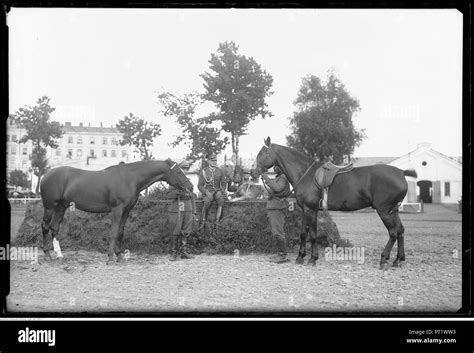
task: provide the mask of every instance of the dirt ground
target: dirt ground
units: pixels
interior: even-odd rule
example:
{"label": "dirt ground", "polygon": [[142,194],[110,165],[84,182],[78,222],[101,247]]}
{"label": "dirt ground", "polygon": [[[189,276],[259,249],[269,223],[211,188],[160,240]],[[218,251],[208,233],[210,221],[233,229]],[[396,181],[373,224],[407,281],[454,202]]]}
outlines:
{"label": "dirt ground", "polygon": [[[388,235],[376,212],[330,212],[342,237],[350,240],[355,247],[364,247],[364,263],[353,260],[330,261],[325,259],[324,249],[320,249],[320,259],[316,267],[295,265],[296,251],[291,254],[292,262],[280,265],[269,263],[267,256],[259,254],[240,256],[200,255],[191,260],[170,262],[166,256],[131,254],[127,262],[106,266],[106,254],[86,251],[63,252],[64,258],[46,262],[40,250],[39,264],[11,260],[11,292],[7,299],[7,309],[12,312],[170,312],[238,311],[367,312],[456,312],[461,306],[461,229],[462,219],[456,208],[439,205],[425,205],[425,214],[400,214],[406,230],[405,235],[406,261],[401,268],[391,268],[385,272],[378,270],[380,255],[388,239]],[[396,257],[396,245],[390,258]]]}

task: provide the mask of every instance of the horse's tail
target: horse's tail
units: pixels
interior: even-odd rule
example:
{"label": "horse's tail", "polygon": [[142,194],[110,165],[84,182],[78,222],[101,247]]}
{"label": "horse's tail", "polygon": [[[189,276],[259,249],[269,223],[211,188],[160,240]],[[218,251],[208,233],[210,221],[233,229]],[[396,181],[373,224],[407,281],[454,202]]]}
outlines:
{"label": "horse's tail", "polygon": [[412,169],[408,169],[403,171],[405,176],[409,176],[412,177],[417,178],[417,174],[416,170]]}

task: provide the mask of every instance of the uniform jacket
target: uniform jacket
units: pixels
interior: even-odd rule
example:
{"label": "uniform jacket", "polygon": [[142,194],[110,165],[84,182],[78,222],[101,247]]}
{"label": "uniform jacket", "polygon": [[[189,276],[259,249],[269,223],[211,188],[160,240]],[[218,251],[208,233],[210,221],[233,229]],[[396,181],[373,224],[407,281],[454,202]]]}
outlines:
{"label": "uniform jacket", "polygon": [[205,167],[200,173],[199,175],[198,188],[200,192],[204,195],[206,190],[213,192],[220,190],[225,191],[227,184],[226,178],[224,173],[221,169],[217,167],[213,169],[209,167]]}
{"label": "uniform jacket", "polygon": [[266,207],[268,209],[284,209],[288,207],[288,203],[286,199],[289,195],[291,191],[289,183],[286,176],[284,174],[280,174],[273,179],[269,179],[266,183],[267,187],[269,188],[269,192],[268,199]]}

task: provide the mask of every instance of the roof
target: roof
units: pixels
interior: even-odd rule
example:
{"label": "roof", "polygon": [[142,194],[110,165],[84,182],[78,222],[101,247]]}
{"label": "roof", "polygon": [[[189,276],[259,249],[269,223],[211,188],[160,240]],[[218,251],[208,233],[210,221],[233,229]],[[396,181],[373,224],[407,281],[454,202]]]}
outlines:
{"label": "roof", "polygon": [[380,164],[387,164],[391,162],[396,159],[398,158],[396,157],[355,157],[351,159],[351,163],[353,163],[354,167],[360,167],[373,165]]}
{"label": "roof", "polygon": [[64,132],[67,133],[109,133],[120,134],[120,132],[117,128],[111,127],[101,127],[79,126],[63,126]]}

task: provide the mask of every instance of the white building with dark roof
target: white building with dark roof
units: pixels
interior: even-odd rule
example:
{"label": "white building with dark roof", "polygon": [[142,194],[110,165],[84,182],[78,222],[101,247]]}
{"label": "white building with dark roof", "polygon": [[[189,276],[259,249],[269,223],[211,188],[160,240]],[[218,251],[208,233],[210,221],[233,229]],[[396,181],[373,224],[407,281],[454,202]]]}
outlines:
{"label": "white building with dark roof", "polygon": [[414,203],[423,201],[425,203],[457,203],[462,198],[462,157],[449,157],[433,149],[430,143],[425,142],[419,144],[415,150],[398,158],[392,157],[369,157],[353,158],[354,167],[359,167],[377,164],[386,164],[394,166],[403,170],[410,169],[416,170],[418,176],[416,179],[411,177],[406,177],[408,184],[408,192],[403,203]]}
{"label": "white building with dark roof", "polygon": [[418,201],[422,201],[426,203],[456,203],[462,198],[462,165],[459,161],[459,158],[453,158],[445,155],[431,148],[431,143],[420,143],[415,150],[392,161],[388,164],[403,169],[415,169],[418,175],[416,182],[416,193]]}

